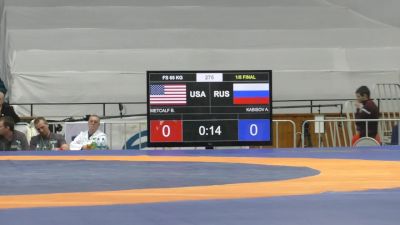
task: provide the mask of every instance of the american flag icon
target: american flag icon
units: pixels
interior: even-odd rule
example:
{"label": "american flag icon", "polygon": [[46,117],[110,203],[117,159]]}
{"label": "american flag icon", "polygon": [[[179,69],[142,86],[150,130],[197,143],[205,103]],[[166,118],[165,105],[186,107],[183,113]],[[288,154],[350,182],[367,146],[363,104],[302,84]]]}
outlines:
{"label": "american flag icon", "polygon": [[150,105],[185,105],[187,102],[186,88],[186,84],[157,84],[155,85],[150,85]]}

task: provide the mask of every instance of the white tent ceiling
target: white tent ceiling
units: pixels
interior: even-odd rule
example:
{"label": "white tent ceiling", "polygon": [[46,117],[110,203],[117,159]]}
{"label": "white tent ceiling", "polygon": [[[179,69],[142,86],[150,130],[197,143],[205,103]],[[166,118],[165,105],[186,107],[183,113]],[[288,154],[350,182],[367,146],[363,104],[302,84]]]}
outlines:
{"label": "white tent ceiling", "polygon": [[[10,90],[10,101],[22,103],[37,102],[76,102],[145,101],[145,70],[244,69],[272,69],[274,73],[274,99],[347,98],[351,98],[356,87],[363,84],[371,85],[377,82],[398,82],[400,62],[400,15],[397,11],[400,7],[400,1],[389,0],[219,0],[18,0],[5,0],[7,20],[9,66],[11,71],[6,82]],[[332,84],[327,82],[336,79],[343,84],[337,90],[323,88]]]}

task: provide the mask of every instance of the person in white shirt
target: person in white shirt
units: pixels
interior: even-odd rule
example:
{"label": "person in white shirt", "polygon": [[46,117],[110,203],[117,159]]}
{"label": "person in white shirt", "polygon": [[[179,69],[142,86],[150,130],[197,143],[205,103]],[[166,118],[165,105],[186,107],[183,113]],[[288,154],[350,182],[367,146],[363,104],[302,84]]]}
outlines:
{"label": "person in white shirt", "polygon": [[107,137],[105,133],[98,129],[100,125],[100,117],[96,115],[90,115],[88,121],[88,130],[80,132],[80,134],[74,138],[74,139],[70,144],[70,150],[78,150],[99,149],[107,149]]}

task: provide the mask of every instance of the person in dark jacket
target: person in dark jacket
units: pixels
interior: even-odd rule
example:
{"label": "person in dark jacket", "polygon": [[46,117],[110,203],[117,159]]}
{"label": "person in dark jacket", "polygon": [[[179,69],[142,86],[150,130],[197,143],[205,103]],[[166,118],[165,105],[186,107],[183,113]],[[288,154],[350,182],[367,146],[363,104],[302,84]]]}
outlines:
{"label": "person in dark jacket", "polygon": [[8,116],[12,118],[16,124],[17,123],[20,122],[20,118],[15,112],[13,107],[8,104],[9,103],[4,102],[5,93],[0,91],[0,117]]}
{"label": "person in dark jacket", "polygon": [[394,126],[392,130],[391,141],[391,145],[399,145],[399,124],[398,124]]}
{"label": "person in dark jacket", "polygon": [[[355,106],[356,108],[355,119],[364,119],[362,120],[371,119],[379,119],[379,112],[378,108],[374,102],[370,97],[370,92],[369,88],[365,86],[361,86],[355,91],[357,102],[356,100]],[[378,121],[356,121],[356,134],[353,138],[353,144],[359,139],[363,137],[371,137],[375,139],[380,143],[380,139],[378,133]]]}

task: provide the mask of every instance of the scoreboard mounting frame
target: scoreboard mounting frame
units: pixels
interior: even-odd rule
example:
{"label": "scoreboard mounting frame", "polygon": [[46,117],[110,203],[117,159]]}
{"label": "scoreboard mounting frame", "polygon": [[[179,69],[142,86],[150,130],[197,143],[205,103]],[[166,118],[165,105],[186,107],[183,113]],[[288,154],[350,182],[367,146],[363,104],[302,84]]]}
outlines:
{"label": "scoreboard mounting frame", "polygon": [[169,147],[202,146],[206,147],[221,146],[239,146],[272,145],[272,70],[202,70],[198,71],[147,71],[146,77],[147,85],[147,113],[148,147]]}

